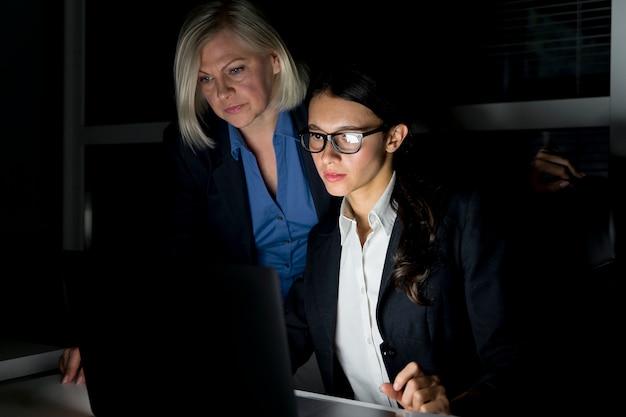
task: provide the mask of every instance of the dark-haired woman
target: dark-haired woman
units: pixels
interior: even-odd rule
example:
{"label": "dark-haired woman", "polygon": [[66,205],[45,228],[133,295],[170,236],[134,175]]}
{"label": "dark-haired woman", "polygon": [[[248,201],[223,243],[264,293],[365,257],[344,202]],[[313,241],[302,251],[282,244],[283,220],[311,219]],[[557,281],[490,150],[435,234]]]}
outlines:
{"label": "dark-haired woman", "polygon": [[504,406],[512,389],[522,344],[513,337],[514,329],[508,320],[505,284],[506,246],[482,212],[480,195],[470,191],[448,192],[420,174],[407,154],[411,144],[411,122],[405,114],[409,108],[393,97],[402,90],[390,86],[392,78],[369,74],[354,67],[334,67],[321,75],[311,87],[307,128],[300,133],[301,145],[311,153],[319,174],[331,195],[343,197],[339,218],[321,221],[310,233],[304,278],[295,283],[286,301],[286,318],[294,371],[315,353],[327,394],[419,412],[461,415],[510,415]]}

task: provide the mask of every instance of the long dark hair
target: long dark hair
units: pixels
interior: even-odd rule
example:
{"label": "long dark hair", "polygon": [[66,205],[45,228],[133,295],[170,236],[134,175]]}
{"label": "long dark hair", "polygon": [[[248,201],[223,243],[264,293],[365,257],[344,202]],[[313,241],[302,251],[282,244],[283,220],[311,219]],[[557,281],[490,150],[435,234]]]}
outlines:
{"label": "long dark hair", "polygon": [[437,259],[437,246],[436,233],[444,199],[442,187],[430,175],[420,170],[416,163],[411,106],[403,95],[408,94],[399,86],[394,86],[395,81],[392,76],[374,68],[355,65],[333,66],[317,76],[309,91],[308,100],[321,93],[330,93],[334,96],[366,106],[379,117],[388,128],[404,122],[409,128],[409,134],[394,155],[393,165],[396,172],[396,181],[392,194],[392,205],[402,223],[403,227],[399,245],[394,256],[395,265],[391,277],[396,289],[403,292],[417,305],[426,305],[430,303],[424,292],[426,281]]}

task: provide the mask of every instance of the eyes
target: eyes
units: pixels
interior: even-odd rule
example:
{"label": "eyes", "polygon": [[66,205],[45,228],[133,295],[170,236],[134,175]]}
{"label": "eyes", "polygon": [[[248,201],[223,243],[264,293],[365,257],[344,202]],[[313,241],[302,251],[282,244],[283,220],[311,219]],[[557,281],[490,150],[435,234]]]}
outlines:
{"label": "eyes", "polygon": [[[234,80],[237,80],[242,78],[245,71],[245,66],[238,66],[236,67],[230,68],[225,71],[226,76]],[[201,74],[198,79],[199,83],[204,84],[208,84],[216,78],[212,76],[207,74]]]}
{"label": "eyes", "polygon": [[[362,134],[356,133],[336,133],[329,136],[333,139],[337,142],[341,142],[349,145],[351,144],[355,144],[359,143],[361,138],[362,138]],[[326,141],[329,135],[321,133],[310,132],[311,140],[318,141]]]}
{"label": "eyes", "polygon": [[343,154],[353,154],[358,152],[361,148],[363,138],[377,133],[387,131],[386,125],[382,124],[378,128],[365,132],[340,132],[329,134],[304,130],[299,132],[301,146],[311,153],[318,153],[324,150],[327,142],[330,142],[336,151]]}
{"label": "eyes", "polygon": [[315,153],[321,152],[325,147],[327,141],[330,141],[335,150],[340,153],[349,154],[355,153],[360,150],[363,134],[354,132],[340,132],[332,134],[327,134],[316,132],[311,132],[305,131],[298,134],[300,135],[301,145],[310,152]]}

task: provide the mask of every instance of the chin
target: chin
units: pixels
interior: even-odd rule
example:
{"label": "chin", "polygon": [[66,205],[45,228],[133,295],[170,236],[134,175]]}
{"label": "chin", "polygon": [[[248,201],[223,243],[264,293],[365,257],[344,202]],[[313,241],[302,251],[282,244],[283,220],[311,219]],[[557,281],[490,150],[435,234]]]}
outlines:
{"label": "chin", "polygon": [[346,195],[347,193],[340,187],[334,186],[331,184],[326,184],[326,188],[328,193],[333,196],[338,197],[342,197]]}

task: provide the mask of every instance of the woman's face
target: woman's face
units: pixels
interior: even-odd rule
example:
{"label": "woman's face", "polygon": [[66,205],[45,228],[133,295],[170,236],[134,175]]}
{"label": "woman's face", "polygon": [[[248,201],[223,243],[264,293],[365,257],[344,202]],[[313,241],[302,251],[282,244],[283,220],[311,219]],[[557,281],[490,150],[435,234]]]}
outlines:
{"label": "woman's face", "polygon": [[[392,152],[398,147],[392,143],[389,132],[379,132],[363,137],[360,150],[354,154],[342,154],[335,150],[331,143],[327,143],[321,152],[312,154],[318,173],[322,178],[329,193],[335,196],[349,196],[350,202],[356,198],[377,199],[387,186],[393,172],[392,163]],[[363,133],[377,128],[384,123],[370,110],[361,104],[333,96],[327,93],[322,93],[312,98],[309,105],[308,128],[311,132],[327,134],[343,132]]]}
{"label": "woman's face", "polygon": [[275,75],[279,73],[281,69],[279,60],[276,54],[260,54],[244,45],[234,37],[230,30],[222,30],[217,36],[202,47],[200,55],[199,84],[203,95],[216,115],[238,128],[243,128],[249,125],[265,112],[268,107],[274,85]]}

